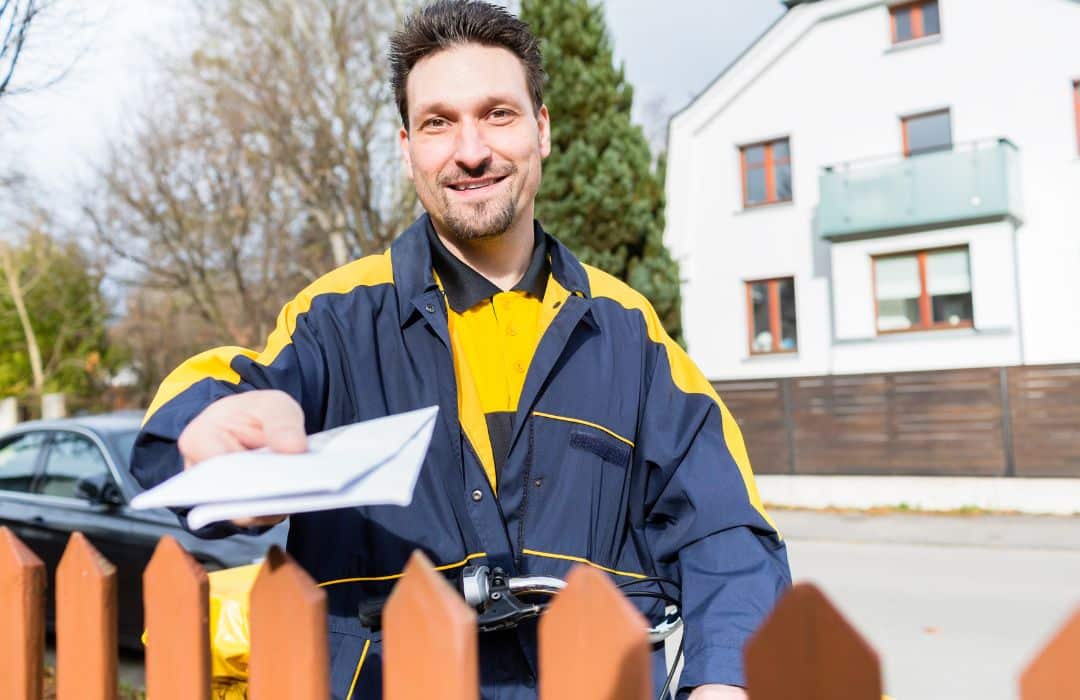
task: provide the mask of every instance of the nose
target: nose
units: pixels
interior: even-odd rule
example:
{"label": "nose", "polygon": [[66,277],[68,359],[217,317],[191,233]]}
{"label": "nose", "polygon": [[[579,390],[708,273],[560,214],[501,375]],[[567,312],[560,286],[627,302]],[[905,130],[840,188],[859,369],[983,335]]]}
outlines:
{"label": "nose", "polygon": [[491,159],[492,153],[478,124],[474,122],[465,122],[458,133],[455,154],[455,160],[462,169],[471,172],[482,171]]}

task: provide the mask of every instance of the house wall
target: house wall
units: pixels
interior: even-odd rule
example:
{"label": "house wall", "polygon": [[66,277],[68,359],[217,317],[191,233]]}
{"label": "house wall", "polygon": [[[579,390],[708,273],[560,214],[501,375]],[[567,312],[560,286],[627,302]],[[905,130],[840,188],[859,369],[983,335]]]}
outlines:
{"label": "house wall", "polygon": [[[942,36],[899,47],[891,45],[888,5],[876,0],[824,0],[795,7],[691,105],[672,120],[669,136],[667,243],[682,266],[685,330],[691,355],[710,378],[725,379],[1080,361],[1080,239],[1080,164],[1071,83],[1080,77],[1080,3],[1068,0],[940,0]],[[947,107],[951,110],[954,143],[1006,137],[1019,148],[1024,222],[1017,228],[1003,222],[829,244],[813,231],[820,170],[828,164],[901,153],[901,116]],[[920,332],[877,337],[874,328],[869,255],[959,243],[970,245],[976,329]],[[780,276],[795,277],[799,349],[795,354],[750,356],[745,280]],[[790,139],[793,168],[793,202],[743,209],[739,145],[785,136]]]}

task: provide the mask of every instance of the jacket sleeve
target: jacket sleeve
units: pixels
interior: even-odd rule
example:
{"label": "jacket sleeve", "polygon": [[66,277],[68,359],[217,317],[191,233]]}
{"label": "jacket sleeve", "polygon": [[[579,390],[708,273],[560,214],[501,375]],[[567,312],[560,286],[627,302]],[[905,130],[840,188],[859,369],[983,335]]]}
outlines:
{"label": "jacket sleeve", "polygon": [[784,543],[760,501],[739,427],[712,387],[682,349],[655,327],[650,335],[660,335],[648,372],[650,377],[638,434],[638,466],[646,472],[642,517],[646,540],[655,564],[661,574],[681,582],[685,664],[677,697],[681,700],[696,686],[712,683],[745,686],[742,652],[745,644],[792,581]]}
{"label": "jacket sleeve", "polygon": [[[249,390],[276,389],[284,391],[299,402],[304,412],[307,433],[317,432],[321,427],[326,385],[326,364],[319,340],[307,314],[311,301],[300,295],[284,307],[263,351],[257,352],[238,347],[215,348],[190,358],[166,377],[152,402],[135,443],[131,461],[131,473],[144,488],[153,487],[181,471],[182,463],[176,444],[179,436],[188,423],[212,402],[223,397]],[[211,526],[194,533],[203,537],[218,537],[239,532],[237,528],[225,525]]]}

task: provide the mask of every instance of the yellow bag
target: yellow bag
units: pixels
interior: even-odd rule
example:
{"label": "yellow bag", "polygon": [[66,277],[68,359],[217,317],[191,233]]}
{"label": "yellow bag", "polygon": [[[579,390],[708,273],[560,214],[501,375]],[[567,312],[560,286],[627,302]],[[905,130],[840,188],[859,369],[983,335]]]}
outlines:
{"label": "yellow bag", "polygon": [[[248,667],[250,651],[250,632],[249,628],[250,592],[261,567],[259,563],[212,572],[208,574],[209,590],[209,626],[211,661],[211,700],[245,700],[247,696]],[[147,641],[147,634],[145,630],[141,638],[145,647]]]}

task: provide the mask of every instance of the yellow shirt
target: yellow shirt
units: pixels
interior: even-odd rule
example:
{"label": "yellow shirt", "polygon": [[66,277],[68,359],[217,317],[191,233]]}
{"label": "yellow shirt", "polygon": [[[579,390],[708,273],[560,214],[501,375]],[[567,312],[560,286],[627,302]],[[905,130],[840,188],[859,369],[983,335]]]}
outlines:
{"label": "yellow shirt", "polygon": [[507,455],[518,402],[537,345],[566,296],[560,285],[551,279],[545,239],[538,230],[530,264],[521,281],[511,290],[503,291],[450,253],[433,231],[428,230],[436,276],[447,300],[448,321],[458,392],[459,419],[466,439],[482,464],[493,490],[497,490],[499,470]]}

